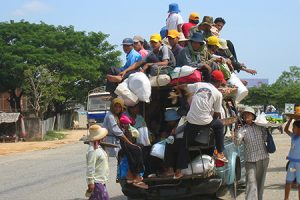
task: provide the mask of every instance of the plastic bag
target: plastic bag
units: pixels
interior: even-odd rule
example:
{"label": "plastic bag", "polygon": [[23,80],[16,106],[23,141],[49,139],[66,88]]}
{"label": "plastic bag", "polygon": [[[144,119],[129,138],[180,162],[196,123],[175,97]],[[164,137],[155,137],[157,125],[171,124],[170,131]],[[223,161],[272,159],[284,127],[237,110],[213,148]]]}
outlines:
{"label": "plastic bag", "polygon": [[230,79],[231,75],[231,72],[227,64],[225,63],[221,63],[219,66],[220,69],[224,75],[225,80],[226,80]]}
{"label": "plastic bag", "polygon": [[164,159],[165,149],[166,144],[165,140],[162,141],[157,143],[153,145],[151,150],[150,155],[157,157],[163,160]]}
{"label": "plastic bag", "polygon": [[[193,161],[188,166],[188,168],[182,170],[182,173],[185,175],[191,175],[192,173],[197,174],[205,172],[214,168],[214,161],[210,156],[206,155],[202,155],[202,158],[201,157],[200,155],[193,159]],[[203,165],[204,163],[204,172],[203,169]],[[202,160],[203,159],[203,164],[202,161]],[[193,167],[193,172],[192,170]]]}
{"label": "plastic bag", "polygon": [[138,102],[138,98],[133,92],[129,90],[128,85],[128,79],[126,79],[121,83],[119,84],[114,92],[124,100],[125,105],[129,106],[133,106],[137,104]]}
{"label": "plastic bag", "polygon": [[238,102],[242,101],[248,94],[248,89],[246,87],[236,75],[235,73],[232,73],[230,78],[227,82],[232,85],[235,85],[238,89],[235,99]]}
{"label": "plastic bag", "polygon": [[142,144],[144,146],[150,146],[151,144],[149,138],[149,132],[147,127],[142,127],[138,128],[139,133],[140,133],[138,138],[137,139],[137,144]]}
{"label": "plastic bag", "polygon": [[148,78],[144,73],[140,72],[136,72],[136,73],[131,74],[128,79],[128,87],[138,98],[141,101],[148,103],[150,102],[151,90],[151,86],[150,82]]}

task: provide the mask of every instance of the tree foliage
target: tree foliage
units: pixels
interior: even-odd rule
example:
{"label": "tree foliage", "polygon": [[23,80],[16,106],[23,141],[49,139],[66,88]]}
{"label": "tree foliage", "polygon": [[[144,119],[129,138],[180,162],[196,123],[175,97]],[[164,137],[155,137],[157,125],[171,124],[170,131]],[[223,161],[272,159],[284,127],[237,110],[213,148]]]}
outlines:
{"label": "tree foliage", "polygon": [[300,68],[296,66],[291,66],[289,71],[284,71],[274,84],[268,85],[262,85],[259,87],[254,87],[249,89],[249,94],[247,98],[242,102],[249,105],[267,105],[271,104],[282,110],[284,109],[285,103],[300,103]]}
{"label": "tree foliage", "polygon": [[[0,91],[13,91],[17,88],[22,88],[27,95],[32,94],[25,82],[25,78],[29,78],[27,75],[31,72],[37,72],[33,69],[37,68],[40,71],[51,74],[51,78],[60,80],[60,84],[57,85],[58,95],[53,96],[53,104],[58,108],[65,108],[72,102],[84,103],[87,94],[90,89],[100,86],[104,83],[106,71],[111,66],[116,66],[120,65],[119,57],[122,53],[117,51],[113,45],[109,44],[106,40],[108,35],[98,32],[93,32],[75,31],[73,26],[66,27],[64,26],[56,26],[48,25],[42,22],[39,24],[34,24],[27,22],[15,22],[11,21],[10,23],[4,22],[0,24]],[[41,93],[46,96],[50,94]],[[40,69],[45,67],[45,70]]]}

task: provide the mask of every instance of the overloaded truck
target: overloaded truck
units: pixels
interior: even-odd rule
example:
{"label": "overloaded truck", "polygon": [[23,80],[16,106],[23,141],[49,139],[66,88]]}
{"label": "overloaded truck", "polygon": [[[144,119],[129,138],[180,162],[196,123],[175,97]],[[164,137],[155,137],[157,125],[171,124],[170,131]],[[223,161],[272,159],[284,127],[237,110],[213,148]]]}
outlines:
{"label": "overloaded truck", "polygon": [[[191,164],[186,175],[179,179],[175,179],[172,177],[157,176],[152,178],[144,177],[144,182],[149,185],[149,190],[141,189],[127,183],[125,179],[119,181],[122,188],[122,192],[130,199],[153,199],[157,200],[182,198],[187,199],[194,196],[209,195],[220,197],[226,195],[227,199],[235,199],[237,195],[237,189],[240,184],[245,182],[244,145],[238,145],[235,141],[235,133],[237,128],[238,118],[238,114],[232,94],[237,92],[236,88],[222,88],[223,98],[223,117],[222,121],[225,126],[225,149],[224,153],[228,160],[228,163],[221,162],[213,158],[213,152],[215,148],[215,144],[214,135],[212,131],[209,127],[201,130],[195,140],[195,145],[189,148]],[[152,87],[150,103],[140,103],[140,109],[145,119],[150,132],[156,133],[158,125],[162,124],[163,115],[166,108],[180,108],[179,101],[174,105],[169,97],[170,92],[174,89],[170,86],[162,86],[158,87]],[[229,90],[231,92],[225,92]]]}

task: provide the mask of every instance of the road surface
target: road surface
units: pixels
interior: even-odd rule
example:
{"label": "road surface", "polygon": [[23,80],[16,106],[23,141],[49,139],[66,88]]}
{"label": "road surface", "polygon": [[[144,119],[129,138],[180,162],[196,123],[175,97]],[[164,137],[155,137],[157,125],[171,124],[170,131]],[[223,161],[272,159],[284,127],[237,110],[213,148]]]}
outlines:
{"label": "road surface", "polygon": [[[85,199],[84,194],[86,189],[85,174],[85,153],[87,146],[81,143],[67,144],[55,149],[51,149],[1,156],[0,157],[0,200],[7,200],[12,199],[17,200],[81,200]],[[277,145],[277,150],[275,154],[272,154],[266,180],[264,200],[268,200],[283,199],[284,189],[286,156],[290,146],[290,140],[288,136],[275,133],[274,138]],[[110,180],[107,186],[110,196],[112,200],[124,200],[127,198],[122,195],[119,185],[115,183],[116,162],[113,158],[109,160],[111,175]],[[293,189],[290,199],[297,199],[297,191]],[[238,200],[244,199],[244,190],[240,190]]]}

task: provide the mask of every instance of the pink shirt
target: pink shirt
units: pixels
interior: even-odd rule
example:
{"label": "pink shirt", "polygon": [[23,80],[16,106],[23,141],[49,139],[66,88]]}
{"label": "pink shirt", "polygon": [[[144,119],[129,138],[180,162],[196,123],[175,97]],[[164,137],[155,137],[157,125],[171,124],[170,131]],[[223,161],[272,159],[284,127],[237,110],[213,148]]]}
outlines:
{"label": "pink shirt", "polygon": [[139,53],[142,57],[143,58],[147,56],[148,55],[148,51],[144,49],[143,49],[139,51]]}

